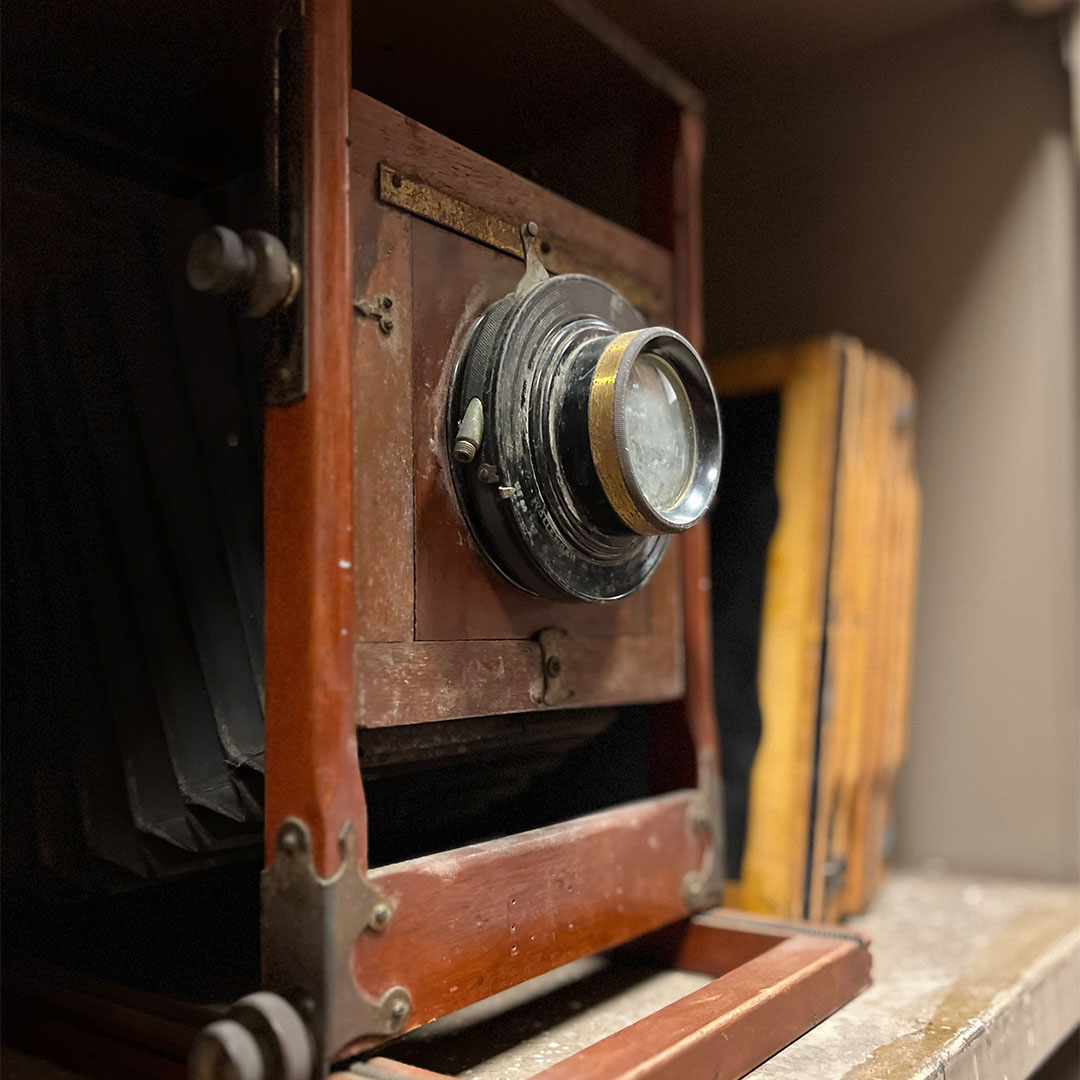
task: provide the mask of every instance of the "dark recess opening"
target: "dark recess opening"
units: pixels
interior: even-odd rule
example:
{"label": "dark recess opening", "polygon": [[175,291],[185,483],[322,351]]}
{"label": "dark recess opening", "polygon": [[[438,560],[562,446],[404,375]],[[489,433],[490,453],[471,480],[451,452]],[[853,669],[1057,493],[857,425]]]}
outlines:
{"label": "dark recess opening", "polygon": [[768,547],[778,518],[775,471],[780,419],[780,394],[772,392],[723,400],[721,406],[724,437],[724,452],[718,499],[711,521],[714,640],[714,675],[717,716],[722,752],[725,804],[727,876],[738,880],[746,843],[750,774],[761,736],[762,724],[757,682],[759,649]]}

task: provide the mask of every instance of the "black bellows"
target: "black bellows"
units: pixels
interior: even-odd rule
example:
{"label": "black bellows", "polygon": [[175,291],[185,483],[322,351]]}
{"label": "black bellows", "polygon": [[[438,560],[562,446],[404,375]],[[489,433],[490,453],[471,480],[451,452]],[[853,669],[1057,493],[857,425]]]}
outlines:
{"label": "black bellows", "polygon": [[64,156],[8,143],[5,154],[3,248],[2,484],[3,850],[5,877],[75,895],[176,874],[249,852],[261,837],[263,769],[263,642],[260,378],[231,318],[216,303],[192,293],[183,279],[185,241],[208,219],[200,212],[133,179],[102,175]]}

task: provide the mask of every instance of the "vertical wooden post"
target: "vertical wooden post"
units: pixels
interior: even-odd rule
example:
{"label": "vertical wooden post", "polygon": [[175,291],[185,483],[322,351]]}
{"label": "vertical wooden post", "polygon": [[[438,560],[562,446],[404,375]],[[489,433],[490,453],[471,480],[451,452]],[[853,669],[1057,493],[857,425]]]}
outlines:
{"label": "vertical wooden post", "polygon": [[296,405],[267,410],[265,436],[266,680],[266,854],[271,861],[278,827],[290,816],[300,816],[311,830],[315,865],[327,875],[339,864],[338,835],[348,819],[356,825],[358,860],[366,865],[364,797],[356,758],[352,669],[354,617],[352,520],[351,309],[352,252],[349,219],[347,134],[351,73],[349,0],[307,0],[304,18],[304,119],[302,141],[304,185],[304,250],[305,357],[309,373],[309,395]]}

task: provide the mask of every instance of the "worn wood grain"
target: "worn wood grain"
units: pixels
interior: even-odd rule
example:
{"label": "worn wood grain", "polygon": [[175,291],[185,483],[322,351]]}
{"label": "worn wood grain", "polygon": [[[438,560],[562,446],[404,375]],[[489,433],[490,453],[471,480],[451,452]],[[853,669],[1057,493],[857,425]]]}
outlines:
{"label": "worn wood grain", "polygon": [[824,646],[824,622],[841,379],[841,357],[834,342],[823,338],[780,356],[773,350],[761,354],[761,371],[755,374],[757,355],[714,364],[711,370],[719,397],[779,388],[782,417],[776,464],[776,485],[780,512],[768,549],[757,684],[762,712],[762,740],[752,775],[747,837],[738,902],[751,909],[789,917],[802,916],[806,860],[810,842],[810,816],[815,734],[819,706],[821,653]]}
{"label": "worn wood grain", "polygon": [[573,270],[607,276],[617,288],[622,283],[634,284],[656,298],[649,316],[662,320],[670,317],[673,295],[672,252],[556,195],[407,118],[361,93],[351,95],[351,168],[375,189],[377,166],[381,161],[472,206],[477,206],[517,224],[535,220],[541,228],[541,235],[559,261],[558,272]]}
{"label": "worn wood grain", "polygon": [[505,255],[463,239],[447,231],[419,220],[414,226],[414,289],[416,294],[414,338],[414,454],[416,465],[416,635],[419,640],[526,638],[549,626],[560,626],[575,636],[608,637],[649,632],[649,595],[661,590],[654,584],[624,599],[607,604],[570,604],[529,596],[505,580],[479,551],[462,516],[450,478],[446,433],[446,405],[453,366],[476,319],[488,306],[512,290],[520,277],[521,264]]}
{"label": "worn wood grain", "polygon": [[[386,727],[543,708],[544,685],[540,645],[532,640],[488,640],[370,644],[357,646],[357,724],[362,727]],[[621,705],[671,700],[683,694],[683,657],[677,636],[663,636],[615,639],[571,637],[564,642],[562,682],[573,695],[559,707]]]}
{"label": "worn wood grain", "polygon": [[784,1045],[811,1028],[869,984],[869,955],[866,949],[853,941],[796,935],[744,963],[709,984],[539,1074],[546,1080],[736,1080]]}
{"label": "worn wood grain", "polygon": [[[446,190],[469,204],[502,213],[508,206],[492,193],[527,189],[535,218],[540,207],[588,239],[592,254],[610,267],[623,265],[628,250],[655,254],[654,245],[637,237],[627,249],[625,232],[508,173],[361,95],[352,95],[350,166],[352,170],[357,296],[394,292],[393,331],[382,336],[373,319],[356,319],[355,394],[356,565],[365,569],[358,582],[355,664],[357,721],[362,725],[386,726],[538,707],[538,648],[530,641],[543,629],[556,626],[568,632],[567,653],[575,670],[574,705],[666,700],[681,696],[684,687],[680,571],[684,542],[676,541],[649,586],[630,597],[607,605],[563,604],[529,596],[505,581],[478,549],[462,517],[448,473],[445,409],[453,367],[470,327],[482,311],[513,288],[523,269],[518,259],[377,200],[379,165],[385,160],[414,161],[429,171],[441,161],[455,181]],[[667,255],[648,269],[645,278],[672,273],[672,258]],[[443,183],[437,168],[427,181]]]}
{"label": "worn wood grain", "polygon": [[412,388],[412,283],[411,218],[387,211],[362,187],[352,191],[354,302],[388,295],[393,306],[379,311],[394,324],[389,334],[380,329],[379,321],[354,309],[353,386],[354,460],[354,554],[356,597],[356,641],[403,641],[412,639],[414,618]]}
{"label": "worn wood grain", "polygon": [[[680,791],[546,828],[372,871],[372,879],[396,907],[390,923],[383,935],[363,934],[353,955],[356,983],[374,997],[397,983],[411,987],[413,1009],[408,1024],[410,1029],[572,960],[619,944],[686,915],[682,879],[702,861],[703,844],[688,822],[694,792]],[[416,964],[423,964],[424,977],[418,980]]]}
{"label": "worn wood grain", "polygon": [[[315,864],[321,873],[330,874],[339,862],[338,837],[345,821],[364,822],[364,795],[356,762],[353,691],[354,557],[352,509],[353,434],[351,408],[352,266],[348,171],[349,5],[345,0],[329,0],[312,7],[305,22],[303,161],[305,186],[305,352],[310,374],[307,398],[287,408],[267,410],[265,422],[266,770],[265,841],[267,861],[272,859],[277,831],[287,817],[299,816],[311,829]],[[366,860],[366,829],[357,830],[361,864]]]}

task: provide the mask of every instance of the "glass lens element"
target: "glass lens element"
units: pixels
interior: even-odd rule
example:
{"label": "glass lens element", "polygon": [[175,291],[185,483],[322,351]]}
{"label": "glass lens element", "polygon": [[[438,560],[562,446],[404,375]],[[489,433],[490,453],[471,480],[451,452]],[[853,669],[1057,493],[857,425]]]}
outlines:
{"label": "glass lens element", "polygon": [[625,435],[629,460],[634,477],[643,496],[656,511],[663,512],[673,507],[682,496],[691,478],[696,452],[696,440],[692,415],[684,387],[667,362],[654,353],[644,353],[636,358],[629,374],[624,401]]}

